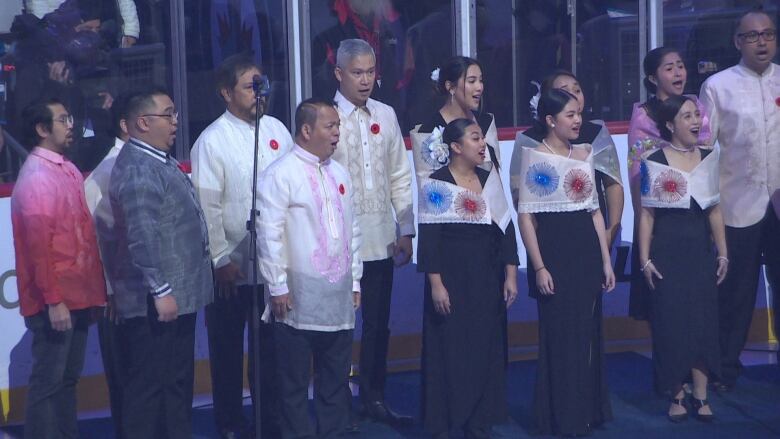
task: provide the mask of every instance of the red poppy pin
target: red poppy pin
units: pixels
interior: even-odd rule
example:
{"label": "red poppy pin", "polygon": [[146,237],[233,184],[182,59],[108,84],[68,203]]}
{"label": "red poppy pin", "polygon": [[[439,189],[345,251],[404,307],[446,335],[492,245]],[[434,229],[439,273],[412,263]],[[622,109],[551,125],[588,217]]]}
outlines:
{"label": "red poppy pin", "polygon": [[779,108],[780,106],[780,97],[778,97],[777,99],[776,97],[775,103]]}
{"label": "red poppy pin", "polygon": [[270,148],[273,150],[278,150],[279,146],[279,144],[275,139],[271,139],[270,142]]}
{"label": "red poppy pin", "polygon": [[191,168],[189,165],[189,163],[181,163],[181,162],[177,164],[177,166],[182,172],[186,174],[191,173]]}
{"label": "red poppy pin", "polygon": [[370,128],[372,133],[376,135],[377,134],[379,134],[380,130],[380,125],[377,123],[373,123]]}
{"label": "red poppy pin", "polygon": [[339,184],[339,185],[338,189],[341,195],[345,194],[345,188],[343,184]]}

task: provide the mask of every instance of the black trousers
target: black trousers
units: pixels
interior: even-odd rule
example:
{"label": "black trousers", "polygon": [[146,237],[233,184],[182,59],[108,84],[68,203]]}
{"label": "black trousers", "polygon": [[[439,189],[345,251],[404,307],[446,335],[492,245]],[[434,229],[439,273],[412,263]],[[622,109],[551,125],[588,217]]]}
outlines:
{"label": "black trousers", "polygon": [[25,318],[25,324],[32,333],[32,368],[29,380],[26,405],[24,435],[25,439],[63,439],[78,438],[76,387],[83,368],[89,320],[89,310],[71,311],[72,329],[65,331],[56,331],[51,327],[48,312],[44,310],[38,314]]}
{"label": "black trousers", "polygon": [[[774,333],[776,337],[780,338],[780,219],[771,208],[767,215],[767,241],[765,245],[764,253],[765,261],[771,261],[767,263],[766,270],[767,277],[772,290],[772,294],[774,325]],[[780,364],[780,349],[777,354],[778,364]]]}
{"label": "black trousers", "polygon": [[[215,290],[215,301],[205,307],[215,420],[218,429],[239,431],[248,426],[243,414],[244,340],[245,328],[248,328],[248,368],[247,372],[253,404],[257,396],[254,381],[254,362],[259,359],[261,370],[260,397],[261,405],[261,420],[263,437],[278,437],[279,410],[273,335],[271,324],[260,323],[260,353],[254,352],[254,333],[252,329],[252,286],[239,286],[236,294],[227,299],[221,296]],[[263,285],[257,286],[260,313],[264,308]]]}
{"label": "black trousers", "polygon": [[116,439],[124,439],[121,428],[122,422],[122,402],[123,394],[122,390],[126,373],[124,373],[125,365],[121,355],[121,346],[118,340],[118,325],[105,317],[98,321],[97,325],[98,331],[98,336],[104,372],[109,393],[109,398],[112,421],[114,425],[115,435]]}
{"label": "black trousers", "polygon": [[362,329],[359,371],[360,398],[363,404],[384,400],[384,393],[387,370],[387,357],[390,332],[389,323],[394,265],[392,258],[381,260],[363,262],[363,275],[361,282]]}
{"label": "black trousers", "polygon": [[[780,250],[778,246],[780,229],[777,218],[771,208],[759,223],[743,228],[726,227],[726,237],[728,250],[729,268],[727,277],[719,287],[719,337],[721,353],[721,377],[715,377],[725,384],[734,385],[741,369],[739,357],[747,339],[756,301],[757,290],[762,262],[766,264],[770,276],[769,280],[773,291],[777,291],[780,286],[776,274],[780,268]],[[777,310],[778,301],[775,295],[774,305]]]}
{"label": "black trousers", "polygon": [[[352,330],[329,332],[299,330],[282,323],[274,323],[274,338],[277,351],[277,367],[281,396],[281,438],[288,439],[320,438],[327,439],[340,437],[348,424],[351,401],[348,383],[351,362]],[[308,390],[313,363],[314,377],[314,401],[317,424],[316,430],[309,417],[308,400]]]}
{"label": "black trousers", "polygon": [[123,388],[122,409],[122,432],[125,438],[173,439],[192,439],[192,410],[194,367],[194,342],[196,313],[181,315],[173,322],[159,322],[153,303],[149,303],[149,316],[128,319],[118,326],[119,341],[122,346],[126,372]]}

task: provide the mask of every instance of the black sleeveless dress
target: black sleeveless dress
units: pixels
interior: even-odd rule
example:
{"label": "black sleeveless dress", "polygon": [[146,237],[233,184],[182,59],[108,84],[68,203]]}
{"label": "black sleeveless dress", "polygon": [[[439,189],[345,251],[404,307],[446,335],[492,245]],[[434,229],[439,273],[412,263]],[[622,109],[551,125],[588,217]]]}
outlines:
{"label": "black sleeveless dress", "polygon": [[535,213],[538,245],[546,268],[552,275],[555,295],[546,296],[539,293],[534,273],[528,272],[529,292],[537,301],[539,320],[539,357],[533,404],[534,416],[538,432],[542,434],[573,435],[588,434],[591,428],[611,419],[612,415],[604,371],[602,321],[602,293],[603,271],[600,246],[591,213],[585,210],[570,212]]}
{"label": "black sleeveless dress", "polygon": [[[689,209],[669,208],[656,208],[650,257],[663,278],[654,280],[655,290],[649,292],[652,312],[651,320],[654,350],[653,358],[658,390],[663,391],[672,391],[686,379],[694,365],[698,365],[717,375],[720,371],[720,352],[718,338],[718,292],[716,282],[716,270],[717,264],[707,212],[692,199]],[[648,160],[668,165],[662,149],[648,156]],[[702,160],[713,151],[701,149]]]}

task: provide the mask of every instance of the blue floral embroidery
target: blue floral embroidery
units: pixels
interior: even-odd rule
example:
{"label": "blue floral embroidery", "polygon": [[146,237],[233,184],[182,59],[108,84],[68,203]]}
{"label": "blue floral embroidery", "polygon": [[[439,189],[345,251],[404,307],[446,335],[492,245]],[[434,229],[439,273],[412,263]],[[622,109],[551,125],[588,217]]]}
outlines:
{"label": "blue floral embroidery", "polygon": [[424,206],[425,210],[435,215],[439,215],[447,211],[450,207],[452,203],[453,197],[451,190],[444,184],[434,181],[432,181],[425,184],[422,191]]}
{"label": "blue floral embroidery", "polygon": [[641,195],[648,195],[650,191],[651,187],[649,171],[647,164],[643,160],[640,164],[640,189]]}
{"label": "blue floral embroidery", "polygon": [[558,187],[560,179],[559,175],[555,168],[550,164],[546,162],[541,162],[533,165],[529,168],[526,178],[525,183],[531,193],[539,197],[543,197],[548,196],[555,192]]}

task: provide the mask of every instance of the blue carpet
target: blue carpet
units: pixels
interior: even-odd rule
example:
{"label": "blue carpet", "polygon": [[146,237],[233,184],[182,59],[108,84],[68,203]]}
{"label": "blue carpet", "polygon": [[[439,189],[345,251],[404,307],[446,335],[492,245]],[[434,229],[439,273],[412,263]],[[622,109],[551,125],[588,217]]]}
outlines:
{"label": "blue carpet", "polygon": [[[614,415],[614,420],[594,433],[594,438],[679,438],[683,439],[704,438],[780,438],[780,369],[777,365],[755,366],[746,368],[734,391],[724,395],[710,394],[710,401],[717,418],[713,424],[705,424],[692,419],[682,424],[672,424],[666,420],[667,401],[654,393],[651,386],[652,361],[634,353],[619,353],[607,355],[607,372]],[[530,407],[536,365],[536,361],[524,361],[510,364],[507,378],[510,420],[494,429],[494,439],[539,437],[534,435]],[[404,413],[416,414],[420,413],[420,376],[416,371],[389,375],[386,398],[389,405]],[[362,422],[361,433],[351,436],[356,438],[381,439],[428,438],[419,424],[403,428],[393,428],[373,422]],[[113,439],[110,419],[103,418],[80,421],[82,439]],[[193,419],[195,438],[216,438],[211,407],[195,408]],[[8,438],[20,437],[21,427],[3,429]]]}

